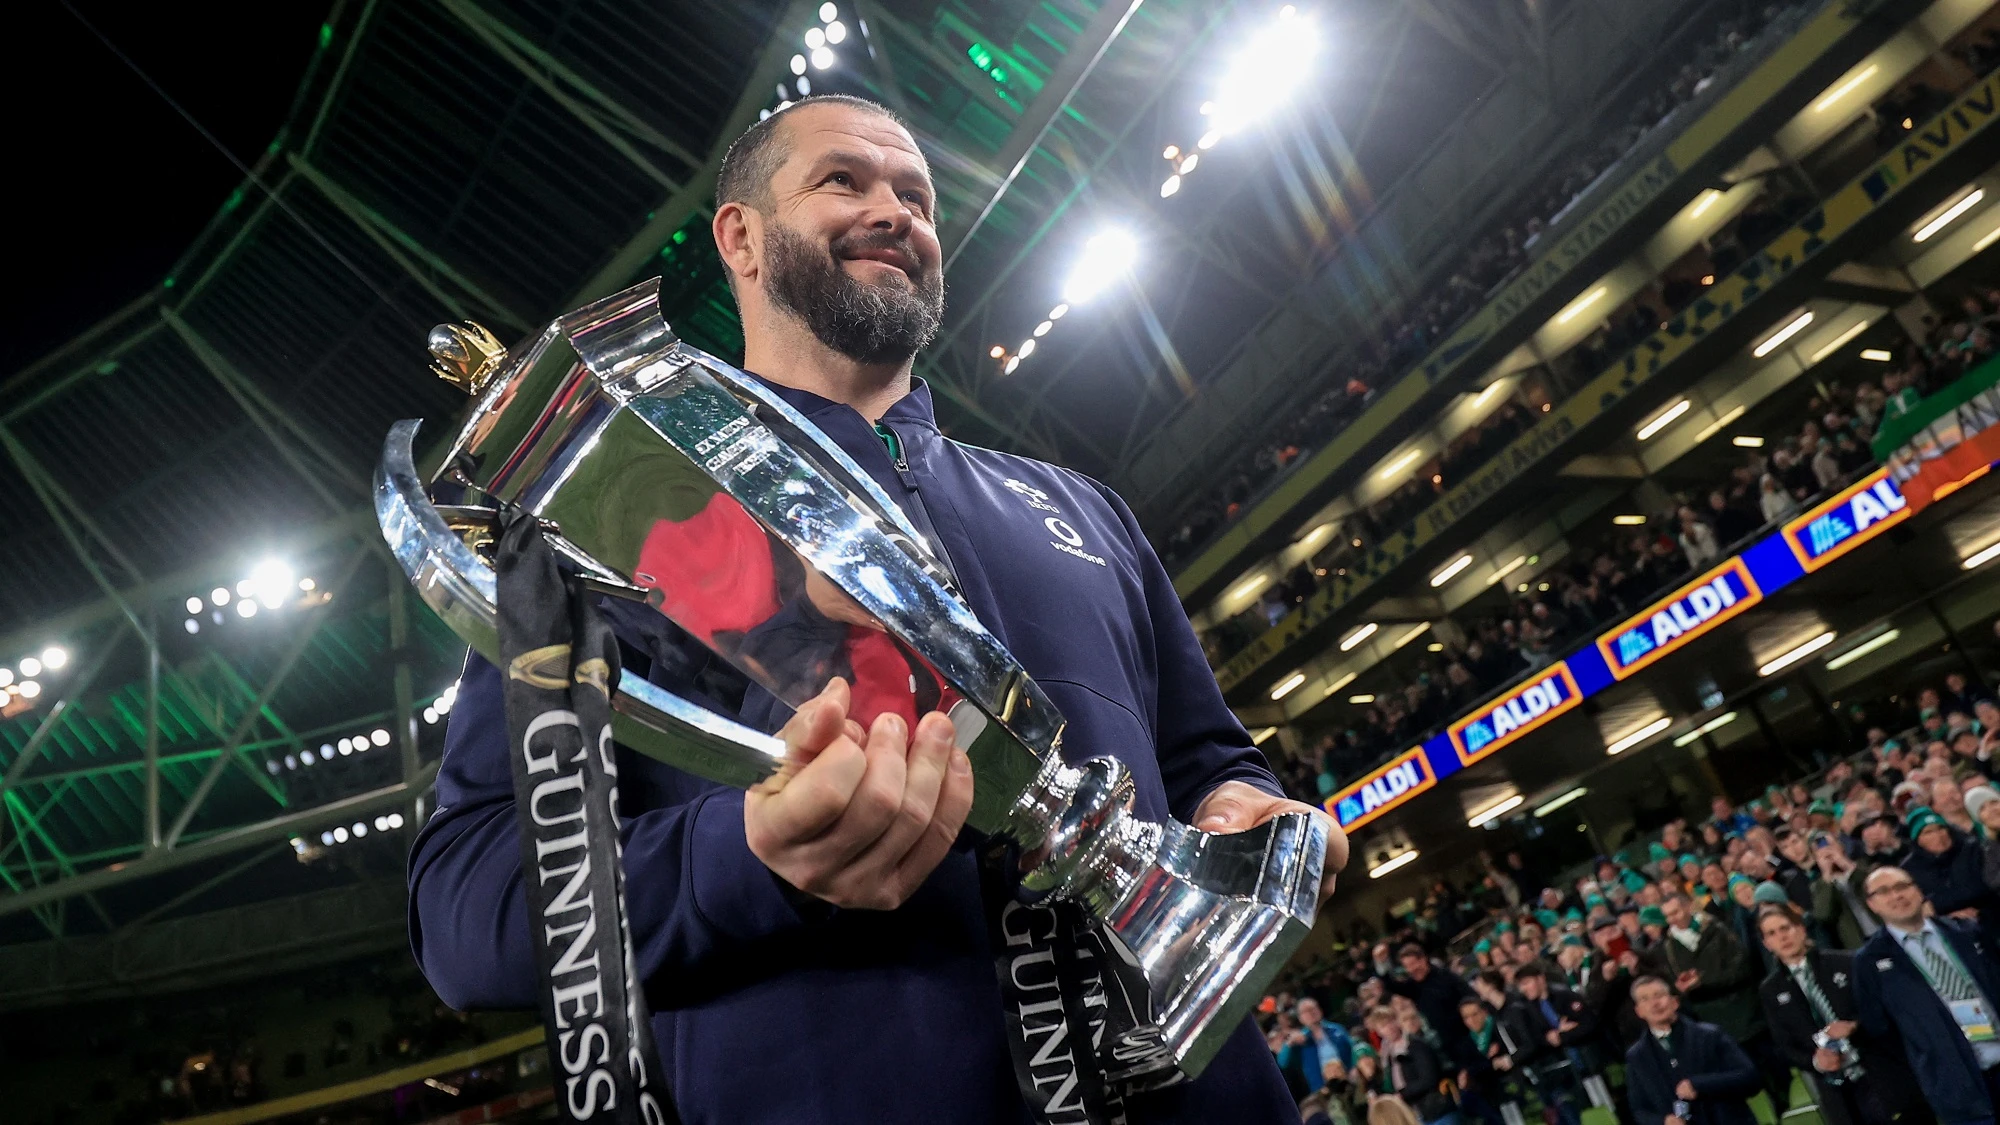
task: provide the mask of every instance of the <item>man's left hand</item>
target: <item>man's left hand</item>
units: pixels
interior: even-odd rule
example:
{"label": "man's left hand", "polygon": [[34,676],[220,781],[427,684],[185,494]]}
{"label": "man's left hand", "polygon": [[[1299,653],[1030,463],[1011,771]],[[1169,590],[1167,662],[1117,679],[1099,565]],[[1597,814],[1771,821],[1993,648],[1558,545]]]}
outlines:
{"label": "man's left hand", "polygon": [[1698,1097],[1697,1092],[1690,1079],[1683,1078],[1676,1087],[1676,1095],[1679,1099],[1692,1101]]}
{"label": "man's left hand", "polygon": [[1219,785],[1205,797],[1195,812],[1193,828],[1210,833],[1230,833],[1246,831],[1284,813],[1307,813],[1319,817],[1326,826],[1326,848],[1318,901],[1322,907],[1334,890],[1338,874],[1348,862],[1349,849],[1346,835],[1325,811],[1298,801],[1276,797],[1245,783],[1231,780]]}

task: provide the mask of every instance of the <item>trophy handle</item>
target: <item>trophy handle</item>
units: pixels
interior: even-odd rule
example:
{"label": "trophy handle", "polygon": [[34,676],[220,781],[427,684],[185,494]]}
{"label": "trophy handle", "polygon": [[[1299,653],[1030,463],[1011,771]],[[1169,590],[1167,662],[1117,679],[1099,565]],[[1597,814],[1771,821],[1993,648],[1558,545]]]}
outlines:
{"label": "trophy handle", "polygon": [[[413,441],[421,422],[407,419],[392,426],[375,477],[375,510],[387,544],[421,598],[452,631],[488,660],[498,661],[496,574],[454,527],[448,515],[474,537],[491,534],[464,508],[440,510],[429,498],[414,465]],[[786,754],[783,741],[715,714],[639,677],[623,677],[612,701],[616,741],[689,773],[739,788],[749,788],[775,773]],[[558,546],[559,553],[578,562],[593,585],[625,584],[572,546]]]}

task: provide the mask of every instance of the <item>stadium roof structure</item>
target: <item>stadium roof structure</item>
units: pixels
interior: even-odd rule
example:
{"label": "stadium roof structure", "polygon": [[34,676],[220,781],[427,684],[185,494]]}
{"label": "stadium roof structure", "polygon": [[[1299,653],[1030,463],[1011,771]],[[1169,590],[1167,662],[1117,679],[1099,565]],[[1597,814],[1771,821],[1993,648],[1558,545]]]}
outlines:
{"label": "stadium roof structure", "polygon": [[[936,171],[952,287],[948,337],[921,362],[955,435],[1068,462],[1112,477],[1261,319],[1333,256],[1377,195],[1451,144],[1466,106],[1500,88],[1529,91],[1544,127],[1646,57],[1647,34],[1622,23],[1638,6],[1559,0],[1525,21],[1515,5],[1404,4],[1340,18],[1322,73],[1261,145],[1225,143],[1177,199],[1161,198],[1162,144],[1193,145],[1217,65],[1244,30],[1274,18],[1277,5],[1166,0],[1084,2],[859,0],[633,5],[596,0],[338,0],[284,127],[161,284],[54,353],[0,381],[0,667],[56,644],[72,657],[42,695],[0,720],[0,942],[124,925],[174,909],[229,903],[232,874],[289,838],[306,851],[323,828],[417,808],[436,758],[437,729],[417,717],[446,690],[462,647],[409,598],[365,511],[369,473],[391,420],[450,420],[464,400],[424,372],[423,339],[433,322],[475,318],[510,340],[562,310],[656,272],[675,329],[717,355],[741,354],[734,312],[706,231],[714,173],[727,142],[800,86],[794,59],[831,49],[833,66],[806,68],[815,88],[875,96],[909,118]],[[1027,337],[1060,292],[1058,277],[1090,231],[1117,218],[1142,240],[1144,285],[1047,343],[1061,361],[1003,376],[990,346]],[[1379,261],[1382,299],[1420,283],[1421,268]],[[1525,177],[1487,155],[1463,192]],[[1616,48],[1564,57],[1590,19]],[[255,567],[265,558],[296,585],[262,592]],[[244,617],[243,577],[264,613]]]}

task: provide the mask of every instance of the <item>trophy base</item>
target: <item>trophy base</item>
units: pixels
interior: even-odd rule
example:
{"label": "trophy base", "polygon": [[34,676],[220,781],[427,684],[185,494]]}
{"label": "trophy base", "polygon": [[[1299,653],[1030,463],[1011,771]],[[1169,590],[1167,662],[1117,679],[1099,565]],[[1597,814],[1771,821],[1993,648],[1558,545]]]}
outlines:
{"label": "trophy base", "polygon": [[1145,997],[1139,1028],[1101,1051],[1109,1080],[1128,1081],[1171,1067],[1189,1078],[1198,1075],[1263,995],[1268,985],[1311,930],[1325,857],[1326,827],[1309,813],[1283,814],[1241,833],[1205,833],[1171,820],[1161,824],[1138,820],[1130,811],[1133,785],[1128,768],[1115,759],[1100,756],[1073,767],[1055,762],[1044,769],[1019,802],[1006,833],[1023,844],[1023,893],[1075,902],[1109,931],[1117,975]]}

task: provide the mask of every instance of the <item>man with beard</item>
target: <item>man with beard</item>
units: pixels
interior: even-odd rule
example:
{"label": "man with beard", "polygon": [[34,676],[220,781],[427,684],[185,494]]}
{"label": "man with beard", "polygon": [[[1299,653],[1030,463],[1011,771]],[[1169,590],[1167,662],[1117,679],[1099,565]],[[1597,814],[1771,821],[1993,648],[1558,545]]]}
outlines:
{"label": "man with beard", "polygon": [[[654,1010],[655,1064],[685,1120],[738,1122],[1297,1121],[1296,1108],[1254,1023],[1242,1021],[1198,1080],[1146,1093],[1104,1081],[1088,1020],[1089,976],[1083,934],[1016,932],[1047,912],[1014,907],[1014,875],[957,842],[974,783],[949,718],[882,711],[867,729],[850,716],[861,701],[841,679],[794,713],[655,616],[607,601],[625,669],[784,737],[787,768],[748,794],[701,780],[620,749],[617,765],[633,958]],[[1127,508],[1104,487],[1064,469],[943,439],[912,360],[937,333],[945,294],[930,175],[915,141],[889,110],[857,98],[803,100],[749,129],[728,152],[718,176],[713,235],[743,318],[746,368],[820,428],[893,497],[951,570],[968,605],[1038,680],[1068,720],[1064,748],[1073,758],[1115,754],[1131,768],[1138,818],[1234,832],[1309,806],[1289,800],[1222,698],[1165,573]],[[537,999],[499,673],[475,655],[467,665],[437,781],[437,811],[415,842],[410,869],[413,947],[434,988],[456,1008],[532,1006]],[[1330,823],[1323,898],[1346,858],[1345,838]],[[1019,944],[1040,946],[1042,965],[1013,963]],[[1008,977],[1020,994],[1003,1010],[1003,979]]]}

